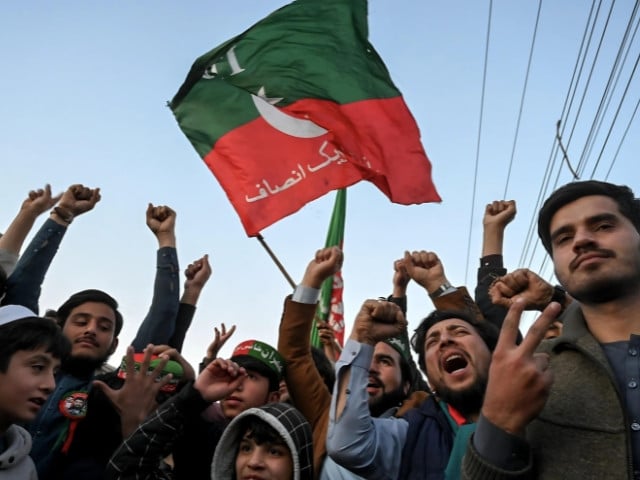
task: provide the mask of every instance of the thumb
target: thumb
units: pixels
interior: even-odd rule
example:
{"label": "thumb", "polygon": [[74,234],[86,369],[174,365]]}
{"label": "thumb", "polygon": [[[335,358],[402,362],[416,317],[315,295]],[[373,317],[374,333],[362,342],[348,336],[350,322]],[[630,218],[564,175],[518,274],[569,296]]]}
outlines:
{"label": "thumb", "polygon": [[104,393],[107,397],[111,399],[115,390],[108,386],[105,382],[98,380],[94,380],[92,383],[93,387],[96,388]]}

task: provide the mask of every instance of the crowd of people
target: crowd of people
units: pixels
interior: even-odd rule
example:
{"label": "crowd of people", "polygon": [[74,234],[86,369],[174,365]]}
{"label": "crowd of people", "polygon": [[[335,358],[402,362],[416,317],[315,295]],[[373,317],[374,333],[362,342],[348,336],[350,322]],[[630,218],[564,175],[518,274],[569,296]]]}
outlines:
{"label": "crowd of people", "polygon": [[[554,265],[558,285],[551,284],[526,268],[505,270],[502,254],[505,230],[516,214],[516,201],[496,200],[484,210],[482,252],[473,296],[465,286],[454,286],[447,278],[442,260],[433,251],[404,251],[395,262],[391,295],[364,299],[345,344],[339,349],[327,325],[318,324],[323,349],[311,345],[321,284],[341,269],[344,255],[339,247],[320,248],[313,253],[300,282],[284,300],[276,346],[254,338],[239,340],[230,358],[220,358],[219,351],[234,334],[235,326],[219,325],[200,365],[193,366],[180,354],[198,302],[212,271],[206,254],[185,269],[182,290],[176,250],[175,213],[169,206],[148,204],[145,221],[158,242],[152,303],[121,363],[109,363],[126,320],[111,294],[94,288],[73,293],[57,308],[40,315],[39,297],[47,272],[70,224],[100,202],[100,189],[75,184],[56,197],[48,186],[30,193],[0,239],[0,479],[80,480],[89,479],[337,480],[342,479],[640,479],[640,307],[640,201],[628,187],[592,180],[572,182],[559,188],[544,203],[538,215],[538,234]],[[407,285],[412,281],[425,290],[423,318],[410,333],[407,320]],[[520,319],[525,309],[542,312],[525,334],[520,329]],[[27,246],[23,245],[40,214],[50,214]]]}

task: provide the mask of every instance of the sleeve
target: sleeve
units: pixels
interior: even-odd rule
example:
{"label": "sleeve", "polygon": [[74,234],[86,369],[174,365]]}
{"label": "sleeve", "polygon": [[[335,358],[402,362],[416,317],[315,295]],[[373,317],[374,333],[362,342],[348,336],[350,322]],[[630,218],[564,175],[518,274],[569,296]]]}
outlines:
{"label": "sleeve", "polygon": [[339,379],[347,368],[352,369],[347,391],[347,400],[340,419],[336,419],[337,391],[340,383],[337,379],[332,399],[329,420],[329,428],[327,438],[327,452],[336,463],[358,475],[373,480],[395,480],[400,470],[402,452],[408,429],[408,421],[398,418],[372,418],[369,411],[367,389],[369,369],[374,350],[372,346],[348,340],[336,365],[336,378]]}
{"label": "sleeve", "polygon": [[459,287],[452,291],[431,299],[438,310],[465,310],[469,312],[481,321],[485,319],[477,304],[469,294],[466,287]]}
{"label": "sleeve", "polygon": [[315,365],[311,352],[310,335],[316,308],[316,303],[302,303],[294,301],[289,295],[285,300],[282,318],[280,323],[278,341],[278,350],[285,360],[285,381],[294,406],[298,409],[311,425],[313,437],[314,461],[315,472],[318,472],[326,453],[326,436],[331,395]]}
{"label": "sleeve", "polygon": [[528,444],[524,439],[507,433],[494,425],[485,418],[480,415],[476,429],[469,442],[462,464],[462,479],[474,480],[490,479],[494,480],[521,479],[533,479],[533,470],[532,453]]}
{"label": "sleeve", "polygon": [[156,345],[167,344],[174,331],[179,305],[179,269],[176,249],[172,247],[163,247],[157,250],[157,266],[152,303],[146,317],[140,325],[132,344],[136,352],[140,352],[150,343]]}
{"label": "sleeve", "polygon": [[181,352],[183,347],[185,337],[195,315],[196,307],[193,305],[180,302],[176,319],[174,331],[167,344],[172,347]]}
{"label": "sleeve", "polygon": [[4,273],[5,277],[10,275],[13,271],[18,260],[18,255],[5,249],[0,249],[0,268]]}
{"label": "sleeve", "polygon": [[5,296],[2,300],[2,305],[15,304],[24,306],[39,314],[39,301],[42,285],[47,272],[58,250],[67,228],[48,218],[31,241],[18,260],[12,273],[7,279]]}
{"label": "sleeve", "polygon": [[175,441],[182,429],[185,419],[189,415],[198,415],[208,404],[190,382],[179,393],[164,403],[153,413],[126,439],[122,443],[110,458],[105,471],[105,478],[111,480],[156,480],[169,478],[160,466],[162,461],[171,451]]}
{"label": "sleeve", "polygon": [[503,265],[503,255],[495,254],[485,256],[480,259],[480,265],[478,269],[478,274],[477,283],[475,291],[475,301],[486,319],[495,325],[500,328],[508,311],[504,307],[493,304],[489,294],[489,289],[492,283],[496,278],[506,275],[507,271]]}

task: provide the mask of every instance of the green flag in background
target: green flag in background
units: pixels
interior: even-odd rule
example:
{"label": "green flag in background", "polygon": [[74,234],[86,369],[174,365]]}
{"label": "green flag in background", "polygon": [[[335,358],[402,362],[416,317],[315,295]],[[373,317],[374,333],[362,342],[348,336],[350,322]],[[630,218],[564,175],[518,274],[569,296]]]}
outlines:
{"label": "green flag in background", "polygon": [[[325,280],[321,288],[321,294],[316,313],[316,320],[328,322],[334,332],[337,341],[342,347],[344,335],[344,313],[342,297],[343,295],[343,280],[340,270],[331,277]],[[325,247],[338,246],[342,249],[343,243],[345,223],[346,203],[346,189],[341,189],[337,191],[334,207],[326,240]],[[321,348],[321,343],[319,338],[318,331],[314,323],[313,329],[311,335],[311,344],[316,347]]]}
{"label": "green flag in background", "polygon": [[224,189],[249,236],[256,236],[263,229],[330,191],[348,187],[362,180],[370,181],[393,202],[406,205],[441,201],[431,180],[431,165],[421,144],[419,129],[400,92],[395,86],[382,60],[368,41],[367,0],[297,0],[281,8],[243,32],[198,58],[170,105],[181,129]]}

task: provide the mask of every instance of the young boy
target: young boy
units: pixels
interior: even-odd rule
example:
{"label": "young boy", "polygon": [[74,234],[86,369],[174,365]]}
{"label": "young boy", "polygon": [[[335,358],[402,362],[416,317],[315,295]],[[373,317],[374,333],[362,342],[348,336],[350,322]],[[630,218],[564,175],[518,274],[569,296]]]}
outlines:
{"label": "young boy", "polygon": [[[193,384],[188,384],[180,392],[164,403],[142,423],[134,433],[126,439],[109,461],[105,477],[109,479],[140,478],[165,478],[197,480],[210,480],[213,455],[223,431],[231,420],[246,410],[279,401],[279,384],[284,366],[282,358],[274,348],[265,343],[253,339],[238,344],[229,360],[217,358],[206,366]],[[219,418],[211,422],[205,421],[201,416],[202,412],[218,400],[220,404]],[[170,475],[159,471],[160,460],[172,453],[175,466]]]}
{"label": "young boy", "polygon": [[15,305],[0,306],[0,398],[0,479],[37,479],[35,467],[29,455],[31,447],[31,438],[28,432],[17,424],[32,421],[55,387],[54,373],[59,367],[62,359],[69,354],[71,347],[69,342],[55,323],[51,320],[38,317],[30,310],[24,307]]}
{"label": "young boy", "polygon": [[224,431],[216,450],[212,465],[212,478],[219,480],[233,480],[247,478],[268,478],[272,480],[313,480],[313,454],[311,428],[309,424],[299,411],[289,404],[283,403],[272,403],[256,408],[251,408],[237,415]]}

